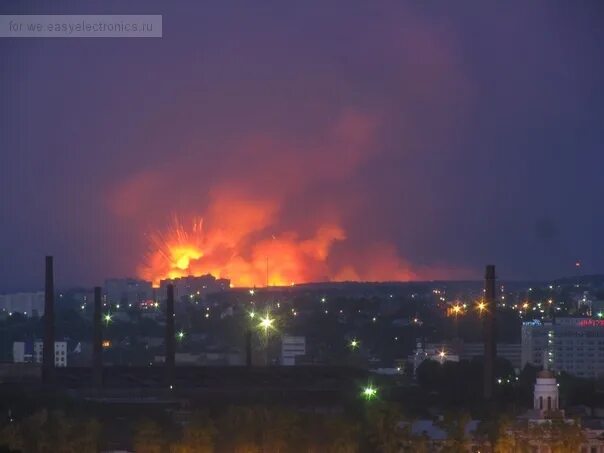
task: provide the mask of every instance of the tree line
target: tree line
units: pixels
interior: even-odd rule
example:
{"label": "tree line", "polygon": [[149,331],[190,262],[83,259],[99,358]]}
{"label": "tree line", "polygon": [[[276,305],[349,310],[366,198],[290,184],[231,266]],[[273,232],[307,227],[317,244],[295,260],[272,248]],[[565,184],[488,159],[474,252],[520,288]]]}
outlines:
{"label": "tree line", "polygon": [[[413,419],[405,416],[398,404],[373,401],[367,404],[362,412],[357,414],[309,412],[274,406],[231,406],[212,416],[202,412],[188,414],[184,423],[176,424],[157,418],[142,418],[133,422],[129,434],[128,447],[138,453],[203,453],[222,452],[245,453],[328,453],[395,452],[420,453],[438,451],[445,453],[469,452],[471,448],[497,453],[530,452],[536,443],[548,444],[553,453],[577,452],[585,438],[578,424],[556,419],[547,424],[533,425],[519,423],[515,418],[503,415],[481,422],[471,437],[466,435],[466,427],[471,419],[470,414],[450,412],[435,423],[446,434],[446,438],[433,443],[426,433],[414,433],[411,429]],[[69,453],[96,452],[107,447],[108,428],[92,417],[67,415],[63,412],[40,410],[21,420],[8,422],[0,431],[0,452],[47,453]]]}

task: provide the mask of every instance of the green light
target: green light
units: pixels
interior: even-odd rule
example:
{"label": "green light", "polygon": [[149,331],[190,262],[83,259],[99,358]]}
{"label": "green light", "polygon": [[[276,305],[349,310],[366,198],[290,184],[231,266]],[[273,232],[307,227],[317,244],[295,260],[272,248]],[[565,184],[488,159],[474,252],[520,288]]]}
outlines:
{"label": "green light", "polygon": [[254,311],[253,311],[249,313],[250,318],[253,319],[254,319],[256,315]]}
{"label": "green light", "polygon": [[180,342],[181,341],[183,340],[185,336],[185,332],[181,330],[177,334],[177,338]]}
{"label": "green light", "polygon": [[604,313],[602,312],[598,312],[597,315],[598,318],[602,318],[604,315]]}
{"label": "green light", "polygon": [[103,318],[107,325],[108,324],[112,321],[112,315],[110,313],[106,313],[103,317]]}
{"label": "green light", "polygon": [[367,385],[363,390],[362,393],[363,397],[367,400],[371,400],[375,398],[377,395],[377,389],[371,385]]}
{"label": "green light", "polygon": [[360,342],[356,339],[352,339],[349,344],[351,349],[358,349],[360,345]]}

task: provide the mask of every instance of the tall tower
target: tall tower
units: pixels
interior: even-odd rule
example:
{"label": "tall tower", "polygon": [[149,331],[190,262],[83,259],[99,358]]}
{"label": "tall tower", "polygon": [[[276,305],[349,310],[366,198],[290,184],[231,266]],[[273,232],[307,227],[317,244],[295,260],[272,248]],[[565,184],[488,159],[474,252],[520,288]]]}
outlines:
{"label": "tall tower", "polygon": [[44,323],[44,332],[42,366],[42,378],[43,384],[48,385],[52,384],[54,376],[55,358],[55,343],[54,320],[54,281],[53,256],[46,256],[45,267],[45,290]]}
{"label": "tall tower", "polygon": [[174,316],[174,285],[170,283],[167,287],[166,314],[165,347],[165,356],[166,378],[168,386],[172,384],[175,361],[175,339]]}
{"label": "tall tower", "polygon": [[496,356],[496,342],[495,338],[496,334],[495,321],[496,308],[495,289],[495,265],[486,265],[484,299],[486,311],[483,322],[484,344],[484,370],[483,375],[484,379],[483,386],[483,395],[486,401],[492,399],[495,377],[494,372]]}
{"label": "tall tower", "polygon": [[93,325],[93,383],[94,387],[98,388],[102,387],[103,376],[102,359],[102,300],[101,287],[94,287],[94,302]]}
{"label": "tall tower", "polygon": [[248,368],[252,366],[252,333],[251,328],[248,328],[245,333],[245,337],[246,359],[246,365]]}

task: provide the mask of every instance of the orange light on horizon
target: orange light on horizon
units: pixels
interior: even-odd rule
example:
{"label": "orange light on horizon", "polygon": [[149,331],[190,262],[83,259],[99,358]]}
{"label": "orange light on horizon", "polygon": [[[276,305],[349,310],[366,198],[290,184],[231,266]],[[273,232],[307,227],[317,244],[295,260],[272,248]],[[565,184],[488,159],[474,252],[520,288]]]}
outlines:
{"label": "orange light on horizon", "polygon": [[407,281],[414,278],[421,278],[404,259],[399,257],[394,246],[384,242],[372,247],[359,247],[351,242],[345,254],[345,260],[330,260],[333,245],[347,239],[345,230],[336,223],[319,223],[314,230],[302,232],[291,230],[265,232],[267,227],[279,222],[271,204],[256,200],[246,202],[227,199],[223,205],[208,208],[208,225],[199,219],[194,219],[190,227],[175,218],[165,231],[157,231],[148,235],[150,249],[137,269],[138,277],[151,282],[158,289],[162,280],[171,280],[190,276],[197,277],[209,274],[217,278],[230,279],[230,287],[256,288],[261,287],[292,287],[298,284],[316,281]]}
{"label": "orange light on horizon", "polygon": [[144,262],[138,269],[139,277],[152,282],[153,287],[158,288],[162,280],[210,274],[217,278],[226,278],[231,280],[230,287],[293,287],[298,282],[305,282],[321,278],[329,274],[325,262],[332,244],[345,238],[344,230],[334,225],[324,225],[318,228],[314,236],[304,239],[292,232],[278,234],[272,233],[269,238],[259,239],[255,236],[256,220],[262,214],[253,215],[246,211],[236,225],[205,230],[202,220],[194,219],[192,227],[187,227],[176,218],[166,232],[162,233],[157,232],[150,235],[150,250]]}

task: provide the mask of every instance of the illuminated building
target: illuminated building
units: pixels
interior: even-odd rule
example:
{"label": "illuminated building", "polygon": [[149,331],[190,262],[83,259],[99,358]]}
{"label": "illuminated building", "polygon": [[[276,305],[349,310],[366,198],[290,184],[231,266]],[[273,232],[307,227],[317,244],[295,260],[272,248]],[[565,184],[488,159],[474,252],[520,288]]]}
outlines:
{"label": "illuminated building", "polygon": [[522,348],[521,365],[530,364],[536,366],[546,363],[548,368],[555,372],[562,371],[579,377],[594,378],[604,374],[604,320],[587,318],[559,318],[549,322],[532,321],[523,323],[522,328]]}

